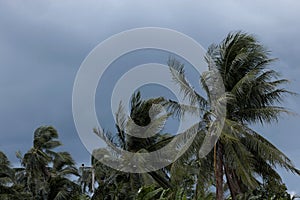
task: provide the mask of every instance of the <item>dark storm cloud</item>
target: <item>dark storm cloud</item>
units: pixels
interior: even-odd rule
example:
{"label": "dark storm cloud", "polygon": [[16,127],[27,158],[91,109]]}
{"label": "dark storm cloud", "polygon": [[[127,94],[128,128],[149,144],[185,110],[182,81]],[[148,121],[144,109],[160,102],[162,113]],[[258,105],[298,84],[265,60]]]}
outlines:
{"label": "dark storm cloud", "polygon": [[[294,91],[300,93],[300,75],[299,60],[300,45],[299,2],[295,0],[275,1],[270,0],[245,2],[235,0],[223,1],[194,1],[190,0],[183,2],[178,0],[172,1],[119,1],[115,0],[87,1],[82,0],[74,1],[40,1],[36,0],[22,1],[18,0],[12,1],[0,1],[0,113],[1,132],[0,139],[0,147],[9,155],[11,160],[16,161],[13,154],[18,148],[24,152],[31,147],[33,130],[40,125],[47,124],[53,125],[59,130],[61,139],[64,144],[64,149],[70,151],[78,161],[88,161],[89,157],[78,137],[73,124],[71,106],[72,88],[76,73],[85,56],[100,42],[112,35],[121,31],[136,27],[155,26],[170,28],[180,31],[194,38],[206,48],[211,44],[220,42],[229,31],[242,30],[256,35],[262,43],[272,50],[272,56],[281,59],[275,65],[282,75],[292,81],[290,88]],[[256,128],[287,154],[300,168],[300,151],[297,144],[300,138],[299,133],[299,117],[287,117],[275,125]],[[282,172],[291,190],[295,190],[300,193],[298,187],[300,179]],[[300,113],[299,97],[290,97],[286,105],[296,112]]]}

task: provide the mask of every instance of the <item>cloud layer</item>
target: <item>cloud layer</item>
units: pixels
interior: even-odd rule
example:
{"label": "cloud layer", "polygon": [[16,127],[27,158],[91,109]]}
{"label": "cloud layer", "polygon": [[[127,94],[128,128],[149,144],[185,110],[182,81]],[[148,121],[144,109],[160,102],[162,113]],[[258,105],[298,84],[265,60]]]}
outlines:
{"label": "cloud layer", "polygon": [[[61,139],[65,145],[63,148],[71,152],[78,162],[89,162],[89,156],[79,140],[73,123],[71,106],[72,88],[76,73],[81,63],[90,51],[99,43],[113,34],[132,28],[150,26],[155,26],[175,29],[192,37],[207,48],[212,43],[219,43],[229,31],[241,30],[255,34],[272,52],[272,56],[277,57],[281,60],[275,64],[276,69],[293,82],[288,87],[299,94],[300,77],[299,58],[300,46],[299,1],[293,0],[282,0],[274,2],[270,0],[245,2],[235,0],[221,1],[186,1],[172,0],[156,2],[132,0],[124,1],[111,0],[89,1],[80,0],[76,1],[41,1],[35,0],[23,1],[19,0],[15,1],[4,0],[0,2],[0,95],[1,99],[0,110],[1,133],[0,138],[0,149],[5,151],[15,163],[14,152],[19,149],[24,152],[31,147],[33,129],[46,123],[53,125],[59,130]],[[300,167],[299,130],[299,117],[286,117],[276,125],[256,128],[293,159],[296,165]],[[300,182],[300,178],[282,172],[290,189],[300,193],[298,186]],[[300,113],[299,97],[290,97],[286,105],[294,111]]]}

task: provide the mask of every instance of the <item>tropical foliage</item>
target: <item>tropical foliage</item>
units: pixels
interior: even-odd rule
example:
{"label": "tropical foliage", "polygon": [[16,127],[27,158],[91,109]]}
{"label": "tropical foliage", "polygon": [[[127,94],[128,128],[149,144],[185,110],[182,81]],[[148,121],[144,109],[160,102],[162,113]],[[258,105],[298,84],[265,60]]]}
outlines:
{"label": "tropical foliage", "polygon": [[71,156],[68,152],[57,152],[53,150],[62,144],[57,140],[58,136],[57,130],[50,126],[42,126],[35,130],[34,136],[33,146],[23,157],[20,152],[17,152],[17,156],[20,160],[23,167],[21,168],[10,168],[9,163],[3,153],[1,156],[1,161],[3,161],[3,167],[1,167],[1,171],[5,177],[2,184],[1,195],[3,195],[1,199],[33,199],[37,200],[56,199],[80,198],[82,194],[80,186],[69,178],[73,176],[79,176],[77,168],[75,167],[75,163]]}
{"label": "tropical foliage", "polygon": [[[222,128],[220,137],[216,143],[214,149],[214,173],[216,192],[216,199],[224,199],[224,175],[227,181],[226,185],[229,189],[232,199],[236,199],[238,195],[253,190],[261,185],[260,179],[264,180],[271,180],[282,185],[282,181],[276,170],[278,166],[282,167],[294,173],[299,175],[300,171],[294,167],[290,160],[284,154],[268,141],[260,134],[251,129],[250,124],[260,123],[262,124],[277,121],[281,113],[290,113],[286,108],[278,106],[286,94],[294,94],[281,86],[289,81],[278,78],[279,74],[275,71],[268,68],[274,59],[269,58],[269,52],[252,36],[244,33],[238,32],[229,34],[220,45],[212,45],[208,50],[206,59],[208,66],[208,71],[202,74],[200,78],[200,82],[202,87],[206,93],[207,99],[194,90],[185,77],[184,66],[176,60],[169,61],[173,78],[190,101],[190,106],[182,106],[175,102],[169,102],[169,107],[177,113],[186,113],[197,108],[201,111],[206,109],[200,119],[199,123],[204,122],[210,126],[213,122],[210,116],[218,116],[218,110],[213,110],[213,105],[223,103],[226,99],[226,116],[224,126]],[[211,89],[212,81],[215,81],[219,74],[224,84],[224,94],[215,94],[215,88]],[[197,150],[201,147],[193,147]],[[199,160],[200,163],[204,161]]]}
{"label": "tropical foliage", "polygon": [[[15,153],[20,162],[21,167],[12,167],[6,155],[0,151],[0,200],[47,200],[71,199],[78,200],[129,200],[133,199],[142,200],[181,200],[190,199],[195,200],[230,199],[234,200],[243,199],[271,199],[285,200],[297,198],[290,195],[277,170],[279,166],[299,176],[300,171],[295,167],[289,158],[261,134],[255,131],[252,125],[270,123],[278,121],[281,114],[292,114],[289,110],[280,105],[286,95],[294,95],[283,87],[289,80],[281,79],[279,75],[271,66],[275,59],[270,58],[270,53],[251,35],[240,32],[230,33],[219,45],[213,45],[208,49],[206,58],[207,64],[207,71],[200,75],[199,80],[200,85],[204,92],[198,91],[190,84],[183,64],[174,58],[169,59],[170,74],[188,101],[185,105],[173,100],[162,97],[147,99],[143,99],[139,91],[132,95],[129,114],[125,113],[124,106],[120,103],[119,109],[115,115],[116,131],[112,132],[105,131],[95,128],[93,132],[107,142],[108,148],[95,149],[91,158],[91,167],[83,166],[77,167],[70,153],[57,151],[62,144],[58,139],[58,131],[51,126],[43,126],[36,129],[33,135],[33,143],[31,149],[23,155],[19,152]],[[183,118],[188,114],[195,115],[199,118],[196,124],[179,135],[193,135],[194,139],[181,157],[168,166],[158,170],[145,173],[127,173],[109,167],[103,164],[103,160],[127,159],[118,154],[118,148],[131,152],[151,152],[159,149],[172,141],[176,135],[172,133],[166,133],[163,128],[169,116]],[[212,134],[212,130],[220,130],[220,138],[211,138],[214,149],[202,157],[201,147],[205,141],[206,136]],[[220,110],[216,109],[218,105],[225,106],[224,125],[220,126]],[[213,88],[215,82],[222,82],[222,88]],[[183,140],[176,145],[180,146],[189,139],[182,136]],[[140,138],[140,134],[151,137]],[[163,106],[167,112],[161,112]]]}

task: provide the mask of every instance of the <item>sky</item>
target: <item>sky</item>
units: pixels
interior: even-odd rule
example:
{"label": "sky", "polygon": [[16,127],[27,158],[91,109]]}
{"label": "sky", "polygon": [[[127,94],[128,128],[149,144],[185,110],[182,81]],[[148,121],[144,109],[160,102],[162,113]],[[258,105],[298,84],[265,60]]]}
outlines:
{"label": "sky", "polygon": [[[128,1],[106,0],[97,1],[89,0],[66,1],[52,0],[29,0],[25,1],[17,0],[0,0],[0,124],[1,128],[0,141],[0,150],[5,152],[13,163],[18,162],[14,155],[17,149],[24,153],[32,146],[33,130],[42,125],[52,125],[59,131],[60,139],[64,145],[61,149],[71,152],[76,161],[88,163],[90,159],[89,154],[81,142],[75,128],[72,115],[72,95],[73,85],[78,69],[85,58],[94,47],[112,35],[132,28],[149,27],[160,27],[173,29],[181,32],[191,37],[206,48],[213,43],[219,43],[229,32],[241,30],[255,35],[272,53],[272,57],[280,58],[273,67],[292,82],[286,87],[295,92],[300,93],[300,70],[299,66],[300,60],[300,23],[300,2],[296,0],[265,0],[243,1],[232,0],[222,1],[212,0],[197,1],[187,0],[183,2],[178,0],[152,1],[126,0]],[[277,124],[254,127],[292,159],[295,165],[300,169],[300,150],[299,146],[300,134],[299,116],[283,116]],[[280,170],[289,190],[300,194],[300,178]],[[285,106],[300,115],[300,109],[299,96],[286,97]],[[155,53],[151,52],[135,56],[136,63],[146,63],[156,56],[157,60],[162,59]],[[98,94],[97,99],[102,98]]]}

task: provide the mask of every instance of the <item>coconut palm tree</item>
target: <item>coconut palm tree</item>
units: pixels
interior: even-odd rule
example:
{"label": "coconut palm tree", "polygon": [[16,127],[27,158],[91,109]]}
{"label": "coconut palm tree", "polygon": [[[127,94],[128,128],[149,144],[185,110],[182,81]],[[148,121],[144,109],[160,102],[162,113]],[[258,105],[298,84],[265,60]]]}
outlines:
{"label": "coconut palm tree", "polygon": [[10,167],[10,163],[6,155],[1,151],[0,152],[0,181],[1,185],[5,185],[6,183],[13,182],[13,171]]}
{"label": "coconut palm tree", "polygon": [[30,197],[30,193],[26,192],[25,189],[24,185],[18,182],[17,175],[19,168],[12,168],[8,159],[4,153],[0,151],[0,199],[7,200],[15,199],[18,200],[29,199]]}
{"label": "coconut palm tree", "polygon": [[[223,182],[224,172],[232,199],[236,199],[237,194],[247,191],[256,187],[260,184],[259,177],[263,178],[270,177],[281,183],[281,179],[276,170],[277,165],[297,174],[300,174],[288,158],[279,150],[262,136],[249,127],[249,125],[259,123],[263,124],[277,121],[281,113],[291,113],[283,107],[277,105],[282,102],[284,95],[293,94],[282,87],[282,84],[289,82],[285,79],[279,79],[279,73],[267,67],[275,60],[269,57],[269,52],[256,40],[254,36],[240,32],[235,33],[231,33],[218,45],[212,45],[208,50],[206,59],[209,70],[201,75],[200,80],[201,86],[207,94],[207,98],[201,96],[189,83],[186,79],[183,65],[177,61],[172,60],[169,63],[173,78],[190,101],[191,106],[180,105],[172,101],[168,102],[170,108],[178,113],[183,113],[194,110],[197,105],[201,111],[206,110],[198,120],[204,122],[209,123],[210,115],[216,111],[211,110],[211,99],[209,98],[213,90],[210,89],[209,80],[214,76],[216,72],[220,75],[224,83],[225,91],[224,95],[219,96],[220,99],[225,98],[227,102],[225,123],[220,137],[214,147],[214,169],[216,192],[216,199],[223,199]],[[195,142],[195,146],[199,145],[199,142]]]}
{"label": "coconut palm tree", "polygon": [[17,192],[10,186],[14,183],[14,174],[13,170],[10,166],[10,163],[7,157],[4,153],[0,151],[0,195],[1,199],[8,199],[8,197],[13,195]]}
{"label": "coconut palm tree", "polygon": [[78,197],[82,194],[80,187],[78,184],[70,180],[70,176],[79,176],[79,174],[74,161],[68,152],[57,152],[53,150],[61,145],[58,139],[58,134],[55,128],[51,126],[41,126],[35,130],[34,135],[33,147],[23,156],[18,152],[16,156],[20,159],[24,168],[19,168],[17,171],[17,181],[25,186],[25,191],[31,192],[31,199],[66,199]]}
{"label": "coconut palm tree", "polygon": [[[268,68],[275,59],[269,58],[269,52],[258,42],[254,36],[244,33],[239,32],[229,34],[223,42],[217,46],[212,45],[208,52],[208,57],[215,63],[215,67],[222,76],[225,90],[231,97],[227,103],[227,110],[225,131],[227,127],[233,129],[230,133],[239,139],[240,143],[236,143],[232,142],[225,145],[226,139],[222,142],[222,136],[217,148],[226,155],[218,160],[223,163],[225,173],[231,193],[231,197],[235,198],[236,194],[246,191],[256,186],[257,179],[255,179],[254,173],[258,174],[263,178],[273,178],[274,180],[281,181],[280,176],[275,172],[276,165],[283,167],[292,172],[299,174],[299,170],[296,169],[288,158],[274,146],[259,134],[249,128],[248,124],[262,123],[261,124],[277,121],[279,117],[282,113],[290,113],[286,108],[278,106],[282,101],[284,96],[292,93],[283,88],[283,84],[287,83],[289,80],[279,78],[279,74],[274,70]],[[235,166],[233,159],[237,160],[238,157],[241,162],[240,166]],[[246,159],[251,161],[249,166],[245,165]],[[240,154],[244,151],[244,155]]]}
{"label": "coconut palm tree", "polygon": [[46,199],[47,197],[48,190],[47,186],[47,182],[50,177],[50,173],[48,165],[52,160],[52,155],[55,153],[51,150],[61,145],[61,143],[57,140],[58,136],[57,131],[53,127],[49,126],[43,126],[36,129],[34,133],[33,147],[26,153],[22,159],[22,164],[25,168],[25,173],[23,174],[26,181],[25,186],[26,184],[27,191],[31,191],[33,199]]}
{"label": "coconut palm tree", "polygon": [[67,152],[60,152],[56,153],[55,151],[52,167],[49,168],[50,176],[49,180],[47,181],[48,183],[49,193],[48,191],[47,198],[50,199],[68,199],[72,198],[79,197],[82,193],[80,186],[80,185],[70,180],[70,176],[79,176],[79,174],[74,161],[70,154]]}
{"label": "coconut palm tree", "polygon": [[[116,146],[130,152],[153,151],[172,139],[168,134],[159,134],[160,128],[165,121],[171,115],[167,114],[154,118],[160,112],[154,109],[150,110],[153,104],[157,104],[163,101],[163,98],[156,98],[142,101],[140,92],[136,92],[131,99],[131,104],[130,119],[124,112],[123,106],[120,104],[119,110],[116,114],[116,124],[117,134],[105,133],[101,130],[95,129],[94,132],[108,143],[111,147]],[[95,192],[93,199],[101,198],[99,196],[106,194],[112,198],[133,199],[137,191],[144,185],[157,184],[166,189],[171,187],[169,177],[164,169],[144,174],[134,174],[126,173],[112,169],[104,165],[99,158],[102,156],[113,160],[114,155],[113,155],[105,149],[98,149],[93,151],[92,163],[95,173],[96,181],[99,185]],[[154,132],[157,135],[147,138],[139,138],[128,134],[128,132],[137,132],[145,134]],[[137,124],[142,129],[138,129],[133,124]],[[149,111],[152,112],[152,121],[149,115]],[[155,125],[147,127],[147,126],[151,122]]]}

